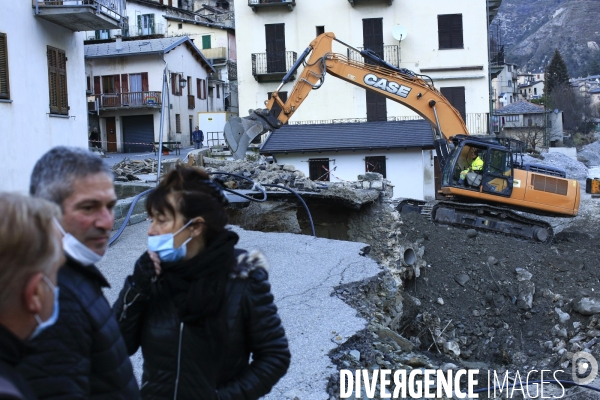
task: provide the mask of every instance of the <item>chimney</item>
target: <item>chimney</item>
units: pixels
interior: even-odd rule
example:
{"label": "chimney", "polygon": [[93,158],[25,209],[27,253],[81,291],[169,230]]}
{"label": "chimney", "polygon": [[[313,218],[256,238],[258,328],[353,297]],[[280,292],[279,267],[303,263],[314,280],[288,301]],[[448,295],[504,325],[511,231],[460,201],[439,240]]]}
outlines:
{"label": "chimney", "polygon": [[121,35],[116,35],[115,38],[116,38],[115,45],[116,51],[121,51],[122,49],[122,39]]}

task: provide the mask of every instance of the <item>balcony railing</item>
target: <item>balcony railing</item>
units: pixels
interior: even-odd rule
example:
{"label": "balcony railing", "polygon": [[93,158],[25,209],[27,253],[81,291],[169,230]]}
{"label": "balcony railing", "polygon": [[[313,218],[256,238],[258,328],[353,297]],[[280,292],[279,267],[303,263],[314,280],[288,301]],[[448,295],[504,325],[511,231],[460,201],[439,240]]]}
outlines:
{"label": "balcony railing", "polygon": [[159,107],[161,104],[161,91],[145,91],[141,92],[113,93],[94,95],[99,103],[99,109],[128,108],[150,108]]}
{"label": "balcony railing", "polygon": [[256,53],[252,54],[252,73],[255,78],[259,82],[280,80],[294,64],[297,58],[297,52],[286,51],[285,52],[263,53]]}
{"label": "balcony railing", "polygon": [[[489,113],[467,113],[465,123],[467,126],[468,130],[471,135],[478,134],[489,134]],[[302,121],[289,121],[289,125],[302,125],[325,124],[354,123],[367,123],[367,118],[346,118],[344,119],[316,120]],[[386,121],[398,121],[421,120],[424,119],[419,116],[389,116]],[[444,132],[447,134],[453,134],[453,132]]]}
{"label": "balcony railing", "polygon": [[151,36],[156,35],[165,35],[165,25],[161,23],[155,23],[151,26],[135,25],[130,25],[123,30],[123,36],[126,37]]}
{"label": "balcony railing", "polygon": [[227,64],[228,72],[228,78],[230,81],[234,81],[237,80],[237,63],[234,61],[229,60]]}
{"label": "balcony railing", "polygon": [[84,31],[114,29],[118,29],[122,27],[124,18],[124,0],[32,0],[32,6],[34,7],[36,16],[73,31]]}
{"label": "balcony railing", "polygon": [[215,47],[217,48],[206,49],[202,49],[200,50],[205,57],[205,58],[210,59],[226,59],[227,57],[227,51],[226,47]]}
{"label": "balcony railing", "polygon": [[248,0],[248,4],[252,9],[255,13],[259,8],[268,7],[287,6],[291,11],[296,4],[295,0]]}
{"label": "balcony railing", "polygon": [[[371,49],[380,55],[383,53],[383,59],[388,63],[396,67],[400,67],[400,51],[398,45],[386,45],[378,49]],[[348,48],[347,52],[348,58],[354,61],[364,62],[364,60],[360,53]],[[364,48],[358,46],[357,50],[363,50]]]}
{"label": "balcony railing", "polygon": [[195,96],[193,95],[189,95],[187,96],[188,100],[188,109],[195,109]]}

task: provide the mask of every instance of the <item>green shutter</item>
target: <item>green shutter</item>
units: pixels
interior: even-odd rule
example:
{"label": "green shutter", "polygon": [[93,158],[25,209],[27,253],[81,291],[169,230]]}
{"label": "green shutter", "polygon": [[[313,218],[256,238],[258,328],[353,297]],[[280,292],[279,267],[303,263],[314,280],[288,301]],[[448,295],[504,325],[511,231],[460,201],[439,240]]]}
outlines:
{"label": "green shutter", "polygon": [[149,24],[150,32],[151,34],[155,34],[155,25],[154,14],[150,14],[149,17]]}
{"label": "green shutter", "polygon": [[203,36],[202,37],[202,49],[210,49],[211,47],[211,36],[209,35],[205,35]]}
{"label": "green shutter", "polygon": [[137,35],[140,36],[141,36],[142,32],[142,19],[141,15],[137,15]]}

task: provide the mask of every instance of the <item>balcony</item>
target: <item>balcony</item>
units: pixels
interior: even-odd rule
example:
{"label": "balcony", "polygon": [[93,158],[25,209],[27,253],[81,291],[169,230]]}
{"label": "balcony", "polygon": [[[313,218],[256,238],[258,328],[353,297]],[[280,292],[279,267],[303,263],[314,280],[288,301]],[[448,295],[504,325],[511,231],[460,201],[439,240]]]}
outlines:
{"label": "balcony", "polygon": [[188,100],[188,109],[192,109],[191,110],[195,109],[195,96],[193,95],[189,95],[187,96]]}
{"label": "balcony", "polygon": [[226,59],[227,57],[227,51],[226,47],[215,47],[217,48],[203,49],[200,50],[205,57],[205,58],[210,59]]}
{"label": "balcony", "polygon": [[[381,48],[373,50],[378,54],[381,55],[381,52],[383,52],[383,59],[388,63],[396,67],[400,67],[400,49],[398,45],[386,45]],[[365,62],[361,54],[351,49],[347,49],[347,55],[350,60],[361,62]],[[363,50],[363,47],[358,47],[357,50]]]}
{"label": "balcony", "polygon": [[165,28],[164,24],[160,23],[152,23],[154,24],[143,26],[145,25],[130,25],[123,29],[123,37],[133,37],[156,36],[165,36]]}
{"label": "balcony", "polygon": [[248,4],[252,9],[255,13],[259,8],[270,7],[283,6],[287,6],[291,11],[296,4],[295,0],[248,0]]}
{"label": "balcony", "polygon": [[32,0],[32,5],[35,10],[35,15],[39,18],[43,19],[73,31],[88,31],[114,29],[118,29],[122,27],[125,9],[123,0]]}
{"label": "balcony", "polygon": [[101,110],[121,109],[125,108],[129,109],[136,108],[157,108],[161,106],[161,91],[144,91],[142,92],[114,93],[95,95],[98,105],[97,107]]}
{"label": "balcony", "polygon": [[[294,64],[297,58],[297,52],[286,51],[285,52],[265,53],[256,53],[252,54],[252,73],[255,79],[259,82],[277,81],[281,80]],[[295,75],[291,78],[295,78]]]}

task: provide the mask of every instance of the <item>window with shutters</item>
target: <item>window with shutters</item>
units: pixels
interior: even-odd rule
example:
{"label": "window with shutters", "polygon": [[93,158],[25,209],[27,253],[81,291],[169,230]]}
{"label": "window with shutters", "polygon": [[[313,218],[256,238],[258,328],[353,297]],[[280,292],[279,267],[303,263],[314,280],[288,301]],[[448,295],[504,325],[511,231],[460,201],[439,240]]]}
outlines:
{"label": "window with shutters", "polygon": [[203,35],[202,38],[202,49],[211,49],[211,36],[209,35]]}
{"label": "window with shutters", "polygon": [[180,114],[176,114],[175,117],[176,121],[176,133],[180,133],[182,132],[181,125],[181,118]]}
{"label": "window with shutters", "polygon": [[64,50],[63,50],[49,46],[47,48],[48,71],[49,89],[49,97],[50,113],[53,114],[68,115],[69,108],[68,103],[67,83],[66,66],[67,58]]}
{"label": "window with shutters", "polygon": [[0,33],[0,99],[10,99],[9,82],[8,60],[7,45],[7,35],[4,33]]}
{"label": "window with shutters", "polygon": [[460,49],[464,48],[463,41],[463,29],[462,14],[449,14],[447,15],[438,15],[438,27],[439,49]]}
{"label": "window with shutters", "polygon": [[171,73],[171,92],[172,94],[177,96],[181,96],[181,95],[180,76],[178,73]]}

